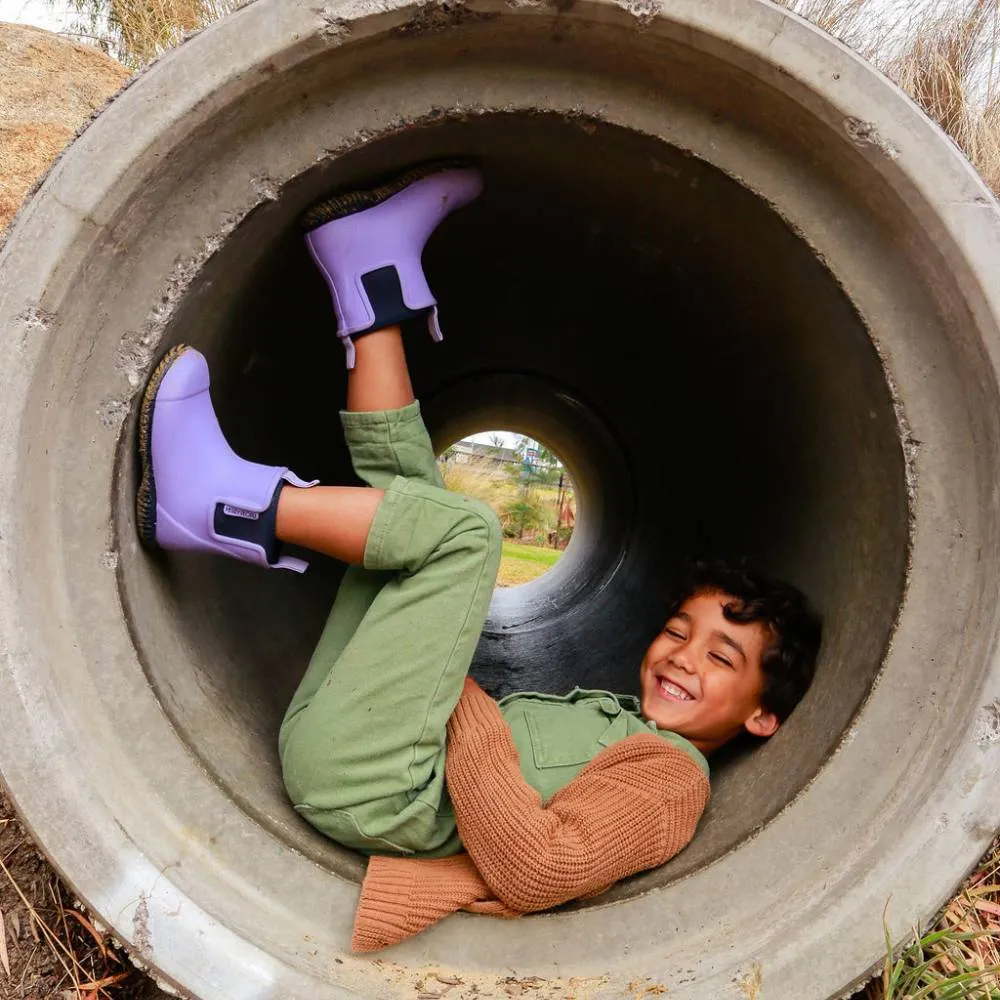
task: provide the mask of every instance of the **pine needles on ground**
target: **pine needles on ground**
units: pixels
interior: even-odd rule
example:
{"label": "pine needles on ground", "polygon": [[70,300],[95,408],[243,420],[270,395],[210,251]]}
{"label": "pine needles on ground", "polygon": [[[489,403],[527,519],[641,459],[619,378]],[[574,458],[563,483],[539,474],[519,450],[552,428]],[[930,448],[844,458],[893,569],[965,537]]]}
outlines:
{"label": "pine needles on ground", "polygon": [[0,787],[0,997],[28,1000],[148,1000],[165,997],[128,959],[105,932],[73,904],[72,897],[31,842],[14,813],[4,791]]}

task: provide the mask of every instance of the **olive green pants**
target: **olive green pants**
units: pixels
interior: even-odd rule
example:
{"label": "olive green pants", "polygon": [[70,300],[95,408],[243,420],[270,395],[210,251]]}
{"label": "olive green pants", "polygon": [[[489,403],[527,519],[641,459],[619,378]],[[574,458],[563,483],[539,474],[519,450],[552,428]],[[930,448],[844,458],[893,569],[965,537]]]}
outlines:
{"label": "olive green pants", "polygon": [[355,471],[368,485],[387,490],[374,519],[364,554],[364,566],[347,570],[314,655],[282,723],[279,746],[286,789],[297,811],[316,828],[341,844],[368,853],[398,853],[442,856],[461,850],[444,778],[446,724],[458,700],[486,617],[499,565],[502,538],[496,517],[489,506],[444,489],[417,402],[399,410],[371,413],[342,413],[341,418]]}

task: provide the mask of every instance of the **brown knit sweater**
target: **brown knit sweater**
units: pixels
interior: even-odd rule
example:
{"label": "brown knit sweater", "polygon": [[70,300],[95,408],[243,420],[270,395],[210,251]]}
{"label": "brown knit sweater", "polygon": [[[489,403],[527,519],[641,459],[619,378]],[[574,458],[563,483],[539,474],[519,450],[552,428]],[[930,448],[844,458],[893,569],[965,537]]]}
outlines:
{"label": "brown knit sweater", "polygon": [[432,860],[379,856],[371,858],[356,913],[352,949],[361,953],[387,947],[415,934],[460,908],[507,918],[546,909],[576,898],[598,894],[625,877],[662,864],[688,844],[709,797],[709,780],[688,754],[653,734],[635,734],[604,749],[543,808],[539,794],[522,778],[517,749],[497,703],[469,678],[448,726],[446,775],[461,839],[468,853]]}

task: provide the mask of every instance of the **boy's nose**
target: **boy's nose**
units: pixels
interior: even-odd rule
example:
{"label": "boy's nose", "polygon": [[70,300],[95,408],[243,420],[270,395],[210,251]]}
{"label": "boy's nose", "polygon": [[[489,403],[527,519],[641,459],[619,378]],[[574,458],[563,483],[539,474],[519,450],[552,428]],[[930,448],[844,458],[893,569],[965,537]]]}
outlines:
{"label": "boy's nose", "polygon": [[684,648],[673,651],[671,655],[670,660],[675,666],[689,673],[694,673],[693,659]]}

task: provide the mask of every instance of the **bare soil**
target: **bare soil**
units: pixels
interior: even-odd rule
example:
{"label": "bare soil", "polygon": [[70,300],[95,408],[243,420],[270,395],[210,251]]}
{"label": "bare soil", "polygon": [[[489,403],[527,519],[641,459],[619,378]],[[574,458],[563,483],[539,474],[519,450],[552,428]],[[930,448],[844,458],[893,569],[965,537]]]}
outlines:
{"label": "bare soil", "polygon": [[20,824],[5,793],[0,788],[0,997],[4,1000],[159,1000],[168,996],[130,963],[126,954],[104,935],[97,932],[85,911],[77,905],[71,892],[61,881]]}

